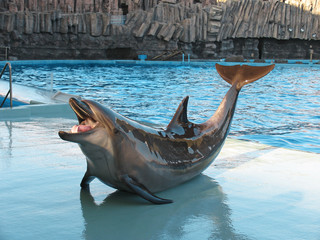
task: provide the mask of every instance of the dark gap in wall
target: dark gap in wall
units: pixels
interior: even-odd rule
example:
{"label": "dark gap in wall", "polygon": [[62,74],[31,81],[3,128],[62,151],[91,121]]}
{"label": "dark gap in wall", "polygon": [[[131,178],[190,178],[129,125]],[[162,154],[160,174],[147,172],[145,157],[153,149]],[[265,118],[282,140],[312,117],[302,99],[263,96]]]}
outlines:
{"label": "dark gap in wall", "polygon": [[260,38],[259,40],[258,47],[259,55],[259,59],[262,59],[263,54],[264,40]]}

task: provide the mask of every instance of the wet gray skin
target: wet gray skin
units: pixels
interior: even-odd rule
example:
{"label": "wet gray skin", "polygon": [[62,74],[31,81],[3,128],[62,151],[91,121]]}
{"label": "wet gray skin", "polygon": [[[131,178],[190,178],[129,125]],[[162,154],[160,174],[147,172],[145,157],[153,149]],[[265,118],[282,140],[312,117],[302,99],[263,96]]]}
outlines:
{"label": "wet gray skin", "polygon": [[88,100],[79,101],[73,98],[68,102],[78,117],[80,128],[84,126],[84,130],[69,132],[60,131],[59,135],[63,140],[78,143],[87,160],[87,170],[81,183],[81,188],[86,188],[95,177],[104,183],[114,188],[135,193],[149,201],[156,204],[170,203],[173,201],[158,197],[153,194],[175,186],[189,180],[198,175],[208,167],[218,155],[228,134],[234,113],[239,92],[243,86],[264,76],[273,69],[274,65],[261,67],[245,66],[224,66],[216,64],[216,67],[220,76],[232,85],[213,116],[203,124],[195,124],[187,120],[187,111],[188,97],[184,98],[178,108],[173,118],[166,129],[155,129],[129,119],[98,103]]}

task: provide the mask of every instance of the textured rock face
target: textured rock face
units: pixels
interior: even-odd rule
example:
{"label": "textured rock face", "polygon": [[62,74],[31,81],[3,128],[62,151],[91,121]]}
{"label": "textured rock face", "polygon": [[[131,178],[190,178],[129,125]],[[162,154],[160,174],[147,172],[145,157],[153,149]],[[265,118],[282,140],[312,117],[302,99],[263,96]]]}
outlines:
{"label": "textured rock face", "polygon": [[[10,46],[10,55],[19,59],[42,58],[54,59],[65,58],[86,58],[90,59],[121,58],[136,58],[140,54],[147,54],[149,59],[166,51],[182,50],[186,54],[190,54],[192,58],[222,58],[233,55],[241,55],[247,58],[286,57],[305,58],[310,45],[309,40],[315,46],[320,38],[319,27],[319,4],[315,1],[300,1],[288,0],[286,4],[277,0],[264,1],[260,0],[250,0],[218,2],[214,0],[209,0],[196,3],[190,0],[183,1],[173,0],[167,0],[159,2],[155,0],[116,0],[112,1],[98,0],[4,0],[0,2],[0,46]],[[302,46],[301,50],[289,53],[294,43],[298,43]],[[318,54],[318,49],[314,47],[314,57]],[[270,47],[270,43],[283,47]],[[118,57],[115,51],[121,52]],[[180,54],[175,58],[181,58]]]}
{"label": "textured rock face", "polygon": [[295,39],[303,39],[308,40],[312,39],[316,40],[320,39],[318,32],[319,24],[319,15],[294,5],[285,4],[277,1],[257,1],[249,0],[247,1],[228,1],[225,7],[232,10],[224,11],[224,15],[221,21],[222,22],[222,26],[219,32],[218,41],[228,38],[272,38],[280,40]]}

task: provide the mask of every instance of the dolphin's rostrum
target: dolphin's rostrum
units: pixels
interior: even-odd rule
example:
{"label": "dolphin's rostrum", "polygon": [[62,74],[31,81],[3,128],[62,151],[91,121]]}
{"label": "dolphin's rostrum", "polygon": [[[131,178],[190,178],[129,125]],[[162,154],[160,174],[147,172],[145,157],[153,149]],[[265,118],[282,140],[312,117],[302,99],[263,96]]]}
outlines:
{"label": "dolphin's rostrum", "polygon": [[70,132],[59,131],[59,136],[64,140],[78,143],[87,160],[87,169],[80,186],[84,188],[96,177],[104,183],[114,188],[135,193],[155,204],[171,203],[173,201],[158,197],[153,194],[175,186],[193,178],[207,168],[218,155],[223,145],[229,130],[235,109],[238,95],[242,87],[266,75],[273,69],[275,65],[263,66],[250,66],[246,65],[226,66],[216,64],[216,68],[221,77],[232,85],[212,117],[202,124],[194,124],[187,119],[187,111],[188,97],[184,98],[166,129],[156,129],[133,121],[93,101],[87,100],[78,101],[72,97],[69,101],[70,105],[76,114],[79,121],[79,125],[74,126]]}

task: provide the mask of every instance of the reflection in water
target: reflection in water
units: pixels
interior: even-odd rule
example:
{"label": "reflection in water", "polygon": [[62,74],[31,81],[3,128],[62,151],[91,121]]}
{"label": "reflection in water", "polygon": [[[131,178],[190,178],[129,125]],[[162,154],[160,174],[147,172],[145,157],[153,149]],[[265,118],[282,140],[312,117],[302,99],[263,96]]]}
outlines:
{"label": "reflection in water", "polygon": [[111,194],[100,204],[96,204],[89,190],[81,190],[80,197],[81,204],[85,225],[84,238],[87,239],[248,239],[246,236],[236,233],[232,225],[231,216],[231,211],[226,203],[227,199],[220,186],[212,179],[204,175],[200,175],[195,179],[177,187],[166,191],[175,202],[167,205],[152,205],[146,202],[135,195],[123,192],[117,191]]}
{"label": "reflection in water", "polygon": [[[5,121],[5,126],[7,127],[8,131],[8,138],[9,140],[8,145],[8,149],[11,149],[12,147],[12,126],[13,128],[12,123],[12,121]],[[11,153],[10,151],[10,155],[11,157]]]}
{"label": "reflection in water", "polygon": [[[5,161],[1,161],[6,164],[5,165],[4,167],[6,168],[10,167],[11,163],[10,160],[12,156],[12,148],[13,144],[12,131],[13,126],[12,121],[6,121],[5,120],[4,125],[8,130],[8,134],[4,134],[4,138],[3,136],[2,140],[0,136],[0,150],[2,147],[5,151],[2,153],[6,155],[4,157],[2,154],[2,156]],[[0,128],[2,132],[4,128],[5,127],[1,128]]]}

